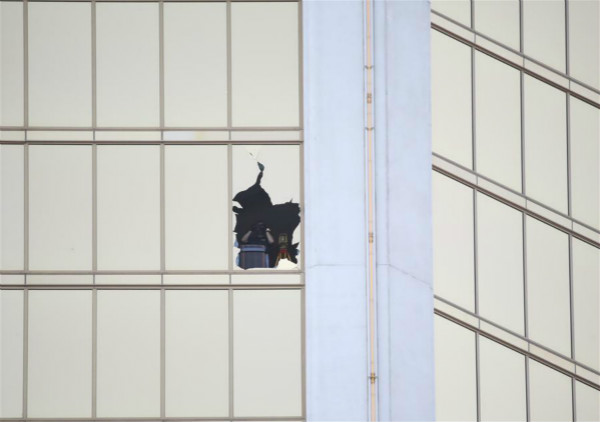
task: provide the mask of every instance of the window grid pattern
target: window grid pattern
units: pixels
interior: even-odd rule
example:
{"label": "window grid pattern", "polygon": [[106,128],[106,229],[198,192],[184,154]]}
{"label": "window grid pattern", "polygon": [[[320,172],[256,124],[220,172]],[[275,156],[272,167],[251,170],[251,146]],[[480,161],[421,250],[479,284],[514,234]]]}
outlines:
{"label": "window grid pattern", "polygon": [[[438,293],[435,299],[435,311],[438,316],[458,324],[474,333],[474,370],[477,376],[473,381],[460,380],[458,384],[474,382],[476,390],[473,419],[470,414],[453,415],[450,408],[439,410],[438,417],[463,420],[506,420],[506,414],[486,415],[482,407],[480,348],[480,337],[485,337],[526,357],[524,371],[521,375],[526,387],[526,420],[535,420],[543,417],[538,403],[532,403],[530,372],[530,360],[541,363],[556,373],[564,374],[570,379],[569,416],[573,420],[589,420],[578,418],[577,412],[588,412],[600,403],[600,368],[580,360],[575,345],[575,320],[578,309],[574,299],[574,269],[573,243],[581,241],[597,252],[600,247],[600,232],[597,221],[584,221],[573,215],[572,180],[573,168],[571,114],[573,101],[581,101],[596,110],[600,108],[600,90],[570,74],[569,57],[569,23],[568,13],[569,1],[565,2],[566,71],[560,71],[523,52],[523,0],[512,2],[518,4],[519,46],[511,46],[474,27],[476,0],[460,1],[439,1],[432,4],[432,31],[471,49],[470,89],[472,98],[470,152],[472,156],[471,163],[462,163],[451,157],[433,151],[433,171],[441,177],[451,179],[453,183],[472,191],[473,236],[472,245],[475,258],[473,266],[473,293],[464,300],[474,302],[467,308]],[[523,254],[523,304],[524,310],[523,333],[518,333],[482,315],[479,302],[478,257],[478,197],[482,194],[494,199],[501,205],[520,212]],[[476,55],[482,53],[520,73],[521,125],[521,187],[516,190],[488,176],[477,167],[476,94]],[[569,351],[562,353],[542,342],[531,338],[528,303],[536,298],[528,297],[527,268],[527,224],[530,217],[566,235],[568,246],[568,291]],[[524,84],[529,76],[566,95],[563,111],[567,128],[565,132],[567,193],[565,210],[560,210],[526,191],[525,145],[527,141],[524,131],[529,122],[524,114]],[[596,399],[583,407],[577,395],[584,384],[597,393]],[[453,410],[461,408],[459,403]],[[448,390],[444,394],[453,394]],[[468,408],[470,404],[462,404]]]}
{"label": "window grid pattern", "polygon": [[[33,291],[91,291],[92,348],[91,387],[92,391],[90,415],[77,416],[76,420],[213,421],[300,421],[305,419],[304,294],[303,253],[299,254],[299,268],[290,270],[255,270],[248,274],[235,266],[233,248],[233,219],[227,218],[228,257],[226,269],[216,270],[208,269],[186,270],[170,269],[166,268],[165,224],[165,145],[220,145],[227,150],[227,210],[231,209],[233,169],[232,151],[236,146],[259,145],[288,145],[297,147],[300,172],[299,182],[300,196],[297,200],[303,205],[302,124],[302,3],[297,0],[264,0],[259,3],[297,3],[298,29],[298,126],[235,126],[232,122],[232,3],[245,3],[237,0],[218,1],[226,6],[227,125],[222,127],[187,126],[177,127],[165,125],[165,78],[164,9],[166,3],[203,3],[205,0],[159,0],[142,2],[156,4],[158,8],[159,92],[159,121],[157,126],[123,127],[97,125],[97,29],[96,6],[103,1],[82,1],[91,5],[91,80],[91,127],[72,126],[33,126],[29,125],[28,41],[29,27],[27,5],[32,2],[15,0],[23,7],[23,126],[0,126],[0,144],[20,145],[23,151],[24,209],[22,269],[0,269],[0,291],[22,292],[22,331],[23,341],[21,411],[19,416],[0,419],[14,421],[33,421],[39,418],[28,414],[28,383],[29,293]],[[91,145],[92,191],[92,267],[88,270],[31,270],[29,260],[30,251],[29,238],[29,161],[31,145]],[[291,292],[299,298],[299,326],[294,328],[299,336],[300,345],[298,353],[300,376],[298,410],[288,414],[241,414],[235,409],[234,342],[234,298],[236,293],[253,292]],[[102,145],[155,145],[159,147],[160,199],[160,264],[158,270],[98,270],[98,148]],[[160,344],[158,352],[160,356],[160,412],[142,417],[106,417],[98,414],[98,294],[110,291],[136,292],[151,291],[159,293]],[[201,415],[185,417],[172,417],[166,407],[166,315],[166,295],[174,291],[187,292],[225,292],[228,298],[227,313],[228,381],[228,409],[226,415]],[[87,282],[36,284],[36,277],[47,277],[58,280],[62,277],[84,276]],[[135,284],[104,284],[109,276],[137,277]],[[65,420],[61,418],[43,417],[42,420]],[[187,277],[192,281],[180,281]]]}
{"label": "window grid pattern", "polygon": [[524,53],[520,50],[515,49],[508,45],[454,19],[435,9],[435,4],[432,9],[432,28],[444,33],[464,43],[472,46],[475,50],[483,52],[513,67],[520,69],[527,74],[533,76],[558,89],[565,91],[578,98],[597,106],[600,104],[600,90],[583,81],[579,80],[568,73],[562,72]]}

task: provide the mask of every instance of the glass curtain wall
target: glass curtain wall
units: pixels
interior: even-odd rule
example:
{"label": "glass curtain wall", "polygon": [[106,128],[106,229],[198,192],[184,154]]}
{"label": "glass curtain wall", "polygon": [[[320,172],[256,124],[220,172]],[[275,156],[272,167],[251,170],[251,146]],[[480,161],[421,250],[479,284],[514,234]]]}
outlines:
{"label": "glass curtain wall", "polygon": [[[0,418],[16,419],[139,420],[304,420],[304,283],[301,227],[302,200],[301,3],[297,1],[164,1],[0,1]],[[247,240],[240,231],[239,207],[252,209],[256,191],[265,205],[251,223],[264,220],[268,230],[276,234],[277,210],[293,208],[294,214],[285,237],[267,241],[278,261],[245,270],[239,265]]]}
{"label": "glass curtain wall", "polygon": [[436,325],[436,412],[439,420],[590,421],[600,419],[600,3],[596,1],[478,0],[432,1],[433,180],[434,214],[434,274]]}

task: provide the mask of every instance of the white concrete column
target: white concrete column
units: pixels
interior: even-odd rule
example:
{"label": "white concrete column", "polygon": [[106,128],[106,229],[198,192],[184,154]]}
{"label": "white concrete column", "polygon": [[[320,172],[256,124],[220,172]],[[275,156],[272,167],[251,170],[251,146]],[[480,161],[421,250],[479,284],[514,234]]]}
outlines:
{"label": "white concrete column", "polygon": [[[369,419],[369,390],[367,245],[364,64],[365,30],[365,2],[356,0],[304,0],[303,5],[304,56],[305,166],[305,213],[307,382],[307,417],[309,421],[354,421]],[[433,388],[433,334],[430,178],[431,167],[429,89],[429,4],[424,0],[377,0],[374,5],[376,189],[376,221],[378,304],[378,415],[381,420],[432,420],[434,415]]]}
{"label": "white concrete column", "polygon": [[378,381],[379,419],[390,421],[434,420],[433,289],[431,187],[430,36],[430,8],[427,0],[396,1],[392,0],[374,2],[375,100],[376,169],[377,249],[378,317]]}
{"label": "white concrete column", "polygon": [[365,282],[366,278],[365,253],[366,228],[365,224],[363,42],[363,1],[330,1],[310,0],[303,2],[304,61],[305,165],[305,232],[306,274],[307,416],[309,421],[358,421],[367,419],[367,380],[368,368]]}

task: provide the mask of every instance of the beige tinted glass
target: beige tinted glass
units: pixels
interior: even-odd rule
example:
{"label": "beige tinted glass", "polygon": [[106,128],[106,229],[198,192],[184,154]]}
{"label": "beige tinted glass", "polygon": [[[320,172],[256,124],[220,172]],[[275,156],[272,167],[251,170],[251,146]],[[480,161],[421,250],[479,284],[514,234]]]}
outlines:
{"label": "beige tinted glass", "polygon": [[600,250],[573,237],[572,243],[573,269],[574,322],[575,348],[575,356],[576,360],[600,371]]}
{"label": "beige tinted glass", "polygon": [[570,378],[542,364],[529,359],[529,385],[530,415],[532,421],[572,421],[572,390]]}
{"label": "beige tinted glass", "polygon": [[23,269],[24,260],[24,146],[10,145],[0,145],[0,270],[14,270]]}
{"label": "beige tinted glass", "polygon": [[525,54],[559,71],[564,72],[566,68],[565,63],[565,2],[561,1],[545,0],[523,0],[523,45]]}
{"label": "beige tinted glass", "polygon": [[91,13],[90,3],[56,2],[32,2],[28,7],[28,49],[29,71],[28,75],[29,93],[29,124],[35,126],[90,126],[92,122]]}
{"label": "beige tinted glass", "polygon": [[98,244],[98,269],[129,269],[133,270],[148,269],[158,269],[160,265],[160,161],[158,146],[108,146],[104,145],[97,148]]}
{"label": "beige tinted glass", "polygon": [[521,191],[521,132],[520,75],[519,71],[496,60],[485,54],[477,52],[475,56],[476,130],[476,167],[478,172],[517,191]]}
{"label": "beige tinted glass", "polygon": [[524,101],[525,125],[524,129],[526,194],[533,198],[564,213],[567,213],[567,155],[566,132],[566,98],[564,93],[530,76],[525,76],[524,89]]}
{"label": "beige tinted glass", "polygon": [[570,137],[571,159],[571,189],[572,211],[573,217],[596,228],[600,228],[600,110],[577,99],[570,97]]}
{"label": "beige tinted glass", "polygon": [[600,420],[600,391],[599,391],[580,382],[575,382],[576,396],[576,420],[581,421],[592,422]]}
{"label": "beige tinted glass", "polygon": [[571,356],[570,327],[569,251],[567,235],[535,219],[527,217],[526,221],[527,257],[527,281],[529,334],[530,338],[566,356]]}
{"label": "beige tinted glass", "polygon": [[477,420],[476,385],[475,340],[474,333],[455,324],[439,316],[435,316],[435,377],[436,393],[435,408],[437,420],[446,421],[473,421]]}
{"label": "beige tinted glass", "polygon": [[29,291],[28,323],[28,417],[91,417],[92,391],[92,291]]}
{"label": "beige tinted glass", "polygon": [[98,417],[130,417],[159,416],[160,410],[160,291],[98,291],[97,308],[97,413]]}
{"label": "beige tinted glass", "polygon": [[526,395],[525,372],[525,360],[524,356],[509,349],[484,337],[479,336],[479,357],[481,412],[481,421],[526,421]]}
{"label": "beige tinted glass", "polygon": [[232,79],[232,122],[234,126],[290,126],[294,127],[299,125],[298,25],[298,4],[294,2],[236,2],[231,5]]}
{"label": "beige tinted glass", "polygon": [[166,414],[171,417],[214,416],[228,416],[229,387],[228,308],[228,291],[166,291],[166,298]]}
{"label": "beige tinted glass", "polygon": [[23,404],[22,400],[23,384],[23,291],[0,290],[0,297],[0,405],[0,418],[16,418],[22,416]]}
{"label": "beige tinted glass", "polygon": [[0,125],[7,126],[18,126],[23,125],[24,98],[23,91],[24,86],[23,75],[23,6],[22,2],[15,2],[1,1],[0,6],[0,61],[2,68],[0,75]]}
{"label": "beige tinted glass", "polygon": [[433,219],[434,241],[434,288],[436,294],[460,306],[472,311],[474,310],[474,251],[473,190],[446,177],[434,172],[433,177]]}
{"label": "beige tinted glass", "polygon": [[165,151],[165,171],[166,265],[168,269],[226,269],[228,264],[228,219],[230,211],[228,197],[227,146],[166,146]]}
{"label": "beige tinted glass", "polygon": [[436,31],[431,31],[432,65],[432,127],[433,151],[462,165],[471,168],[472,164],[472,122],[471,73],[471,48]]}
{"label": "beige tinted glass", "polygon": [[135,3],[119,2],[117,3],[100,3],[96,4],[97,54],[97,117],[99,126],[159,126],[159,62],[158,3]]}
{"label": "beige tinted glass", "polygon": [[523,267],[523,247],[522,214],[515,210],[483,194],[477,194],[477,220],[478,274],[479,314],[517,333],[524,334]]}
{"label": "beige tinted glass", "polygon": [[520,50],[520,21],[519,0],[474,0],[474,24],[476,30],[510,47],[515,50]]}
{"label": "beige tinted glass", "polygon": [[302,384],[301,345],[301,292],[297,290],[276,291],[272,290],[240,290],[234,292],[233,304],[234,402],[234,416],[300,416],[302,412],[301,394]]}
{"label": "beige tinted glass", "polygon": [[206,126],[211,127],[227,125],[227,88],[226,7],[225,3],[166,3],[164,7],[165,99],[165,126]]}
{"label": "beige tinted glass", "polygon": [[88,146],[61,146],[31,145],[29,149],[29,252],[30,268],[40,270],[57,270],[62,269],[77,270],[92,269],[92,148]]}
{"label": "beige tinted glass", "polygon": [[567,2],[568,6],[569,32],[569,72],[571,76],[600,90],[600,4],[598,1],[582,0],[571,0]]}
{"label": "beige tinted glass", "polygon": [[431,8],[436,11],[466,26],[470,26],[471,22],[471,6],[469,0],[431,0]]}

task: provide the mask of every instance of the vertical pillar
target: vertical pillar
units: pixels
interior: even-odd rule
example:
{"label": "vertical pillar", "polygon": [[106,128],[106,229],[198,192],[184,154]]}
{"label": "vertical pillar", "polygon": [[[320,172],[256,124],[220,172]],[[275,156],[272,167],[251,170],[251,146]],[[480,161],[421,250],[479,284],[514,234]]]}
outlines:
{"label": "vertical pillar", "polygon": [[[361,1],[333,1],[307,0],[303,2],[305,153],[305,209],[306,299],[307,417],[309,421],[346,420],[367,420],[369,416],[369,368],[367,270],[366,250],[367,246],[365,127],[365,4]],[[429,3],[425,0],[406,1],[376,0],[373,5],[375,93],[375,164],[377,295],[377,411],[379,420],[434,420],[432,251],[429,38]]]}
{"label": "vertical pillar", "polygon": [[364,5],[362,1],[312,1],[303,1],[304,65],[305,169],[305,206],[306,300],[307,418],[312,421],[355,421],[368,419],[368,375],[365,241],[366,237],[365,198],[364,113]]}
{"label": "vertical pillar", "polygon": [[430,13],[429,2],[422,0],[407,1],[381,0],[374,3],[375,97],[377,244],[378,320],[378,354],[379,420],[395,421],[435,420],[433,332],[433,282],[431,187],[430,26]]}

